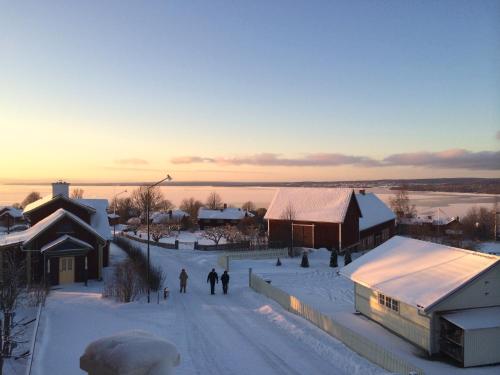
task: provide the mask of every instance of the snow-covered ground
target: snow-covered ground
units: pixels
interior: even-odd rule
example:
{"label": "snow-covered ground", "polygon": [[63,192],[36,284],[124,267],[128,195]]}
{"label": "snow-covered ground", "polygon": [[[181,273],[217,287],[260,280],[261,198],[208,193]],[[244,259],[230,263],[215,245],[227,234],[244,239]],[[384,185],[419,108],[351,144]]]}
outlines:
{"label": "snow-covered ground", "polygon": [[478,250],[482,252],[490,254],[499,255],[500,257],[500,242],[484,242],[478,245]]}
{"label": "snow-covered ground", "polygon": [[[329,267],[329,260],[330,254],[326,249],[312,251],[309,254],[309,268],[300,267],[301,258],[282,259],[282,266],[276,267],[276,260],[254,260],[232,261],[230,267],[232,273],[246,271],[248,267],[252,267],[253,272],[268,280],[275,286],[298,298],[305,303],[326,314],[331,316],[342,324],[397,354],[411,363],[425,371],[427,375],[446,375],[450,374],[469,375],[495,375],[500,374],[500,365],[462,369],[452,364],[436,360],[429,360],[415,347],[399,337],[393,334],[378,324],[360,315],[354,313],[354,297],[353,282],[337,274],[338,268],[333,269]],[[341,267],[344,263],[341,256],[338,261]],[[360,255],[354,252],[353,258]]]}
{"label": "snow-covered ground", "polygon": [[[181,355],[181,363],[175,374],[336,374],[365,375],[386,373],[347,348],[341,343],[299,317],[285,311],[275,303],[248,288],[248,269],[241,261],[241,267],[231,272],[229,295],[222,295],[218,284],[216,296],[210,295],[206,279],[209,270],[216,265],[217,254],[187,250],[168,250],[151,246],[152,262],[162,266],[167,275],[167,283],[171,291],[171,298],[156,305],[155,295],[150,305],[143,300],[127,304],[118,303],[101,297],[102,283],[92,281],[87,288],[79,284],[63,287],[51,292],[43,312],[34,360],[33,374],[81,374],[79,359],[88,343],[98,338],[131,329],[142,329],[175,343]],[[185,268],[189,275],[187,294],[178,294],[178,275],[181,268]],[[113,244],[111,250],[113,263],[125,255]]]}

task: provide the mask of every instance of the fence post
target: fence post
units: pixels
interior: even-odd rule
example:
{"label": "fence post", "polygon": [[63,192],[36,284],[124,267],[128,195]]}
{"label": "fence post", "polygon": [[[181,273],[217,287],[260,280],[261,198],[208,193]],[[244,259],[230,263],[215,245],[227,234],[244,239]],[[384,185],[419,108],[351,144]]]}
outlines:
{"label": "fence post", "polygon": [[252,283],[251,284],[252,274],[252,268],[249,268],[249,287],[251,287]]}
{"label": "fence post", "polygon": [[197,250],[198,250],[198,241],[195,241],[194,244],[194,249]]}
{"label": "fence post", "polygon": [[179,247],[179,241],[177,240],[175,240],[175,249],[177,249],[178,251]]}

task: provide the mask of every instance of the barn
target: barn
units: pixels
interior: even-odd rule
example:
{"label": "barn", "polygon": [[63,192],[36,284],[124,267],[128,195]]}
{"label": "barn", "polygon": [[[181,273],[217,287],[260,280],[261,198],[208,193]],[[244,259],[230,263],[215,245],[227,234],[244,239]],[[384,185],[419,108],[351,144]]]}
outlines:
{"label": "barn", "polygon": [[463,367],[500,363],[500,352],[497,347],[500,342],[500,257],[403,237],[395,236],[342,269],[340,273],[354,282],[355,306],[356,310],[420,348],[430,356],[441,354],[450,357]]}
{"label": "barn", "polygon": [[396,217],[394,213],[383,201],[379,199],[377,195],[373,193],[368,193],[363,189],[356,193],[356,198],[360,207],[362,215],[359,221],[360,239],[359,245],[356,247],[360,250],[368,250],[378,246],[396,234]]}
{"label": "barn", "polygon": [[[0,258],[9,250],[13,252],[26,261],[27,284],[44,281],[52,285],[79,282],[85,282],[89,279],[98,279],[102,278],[103,267],[107,267],[109,260],[109,249],[110,229],[107,214],[108,201],[104,199],[69,199],[69,183],[58,182],[53,184],[53,194],[32,203],[25,208],[24,215],[31,225],[27,230],[9,234],[0,238]],[[0,259],[0,263],[3,269],[4,260]]]}
{"label": "barn", "polygon": [[264,217],[268,223],[268,234],[270,243],[292,244],[299,247],[322,248],[341,250],[354,247],[359,243],[359,222],[362,214],[353,189],[345,188],[281,188],[276,193]]}

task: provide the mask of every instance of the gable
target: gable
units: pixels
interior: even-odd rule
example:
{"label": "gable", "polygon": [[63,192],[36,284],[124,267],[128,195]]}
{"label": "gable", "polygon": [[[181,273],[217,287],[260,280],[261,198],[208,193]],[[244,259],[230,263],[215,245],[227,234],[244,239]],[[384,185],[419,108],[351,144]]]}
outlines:
{"label": "gable", "polygon": [[53,213],[59,209],[63,209],[75,215],[87,223],[90,223],[91,215],[96,212],[94,208],[81,204],[75,200],[60,195],[55,197],[45,197],[27,206],[24,211],[24,215],[29,219],[32,225]]}

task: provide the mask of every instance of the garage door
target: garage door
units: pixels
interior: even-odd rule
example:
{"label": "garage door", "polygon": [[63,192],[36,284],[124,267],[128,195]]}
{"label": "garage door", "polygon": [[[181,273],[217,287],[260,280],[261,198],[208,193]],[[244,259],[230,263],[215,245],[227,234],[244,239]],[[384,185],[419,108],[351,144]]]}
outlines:
{"label": "garage door", "polygon": [[312,225],[293,224],[293,230],[294,246],[302,247],[306,247],[313,248],[314,246],[314,241],[313,236],[314,230]]}

